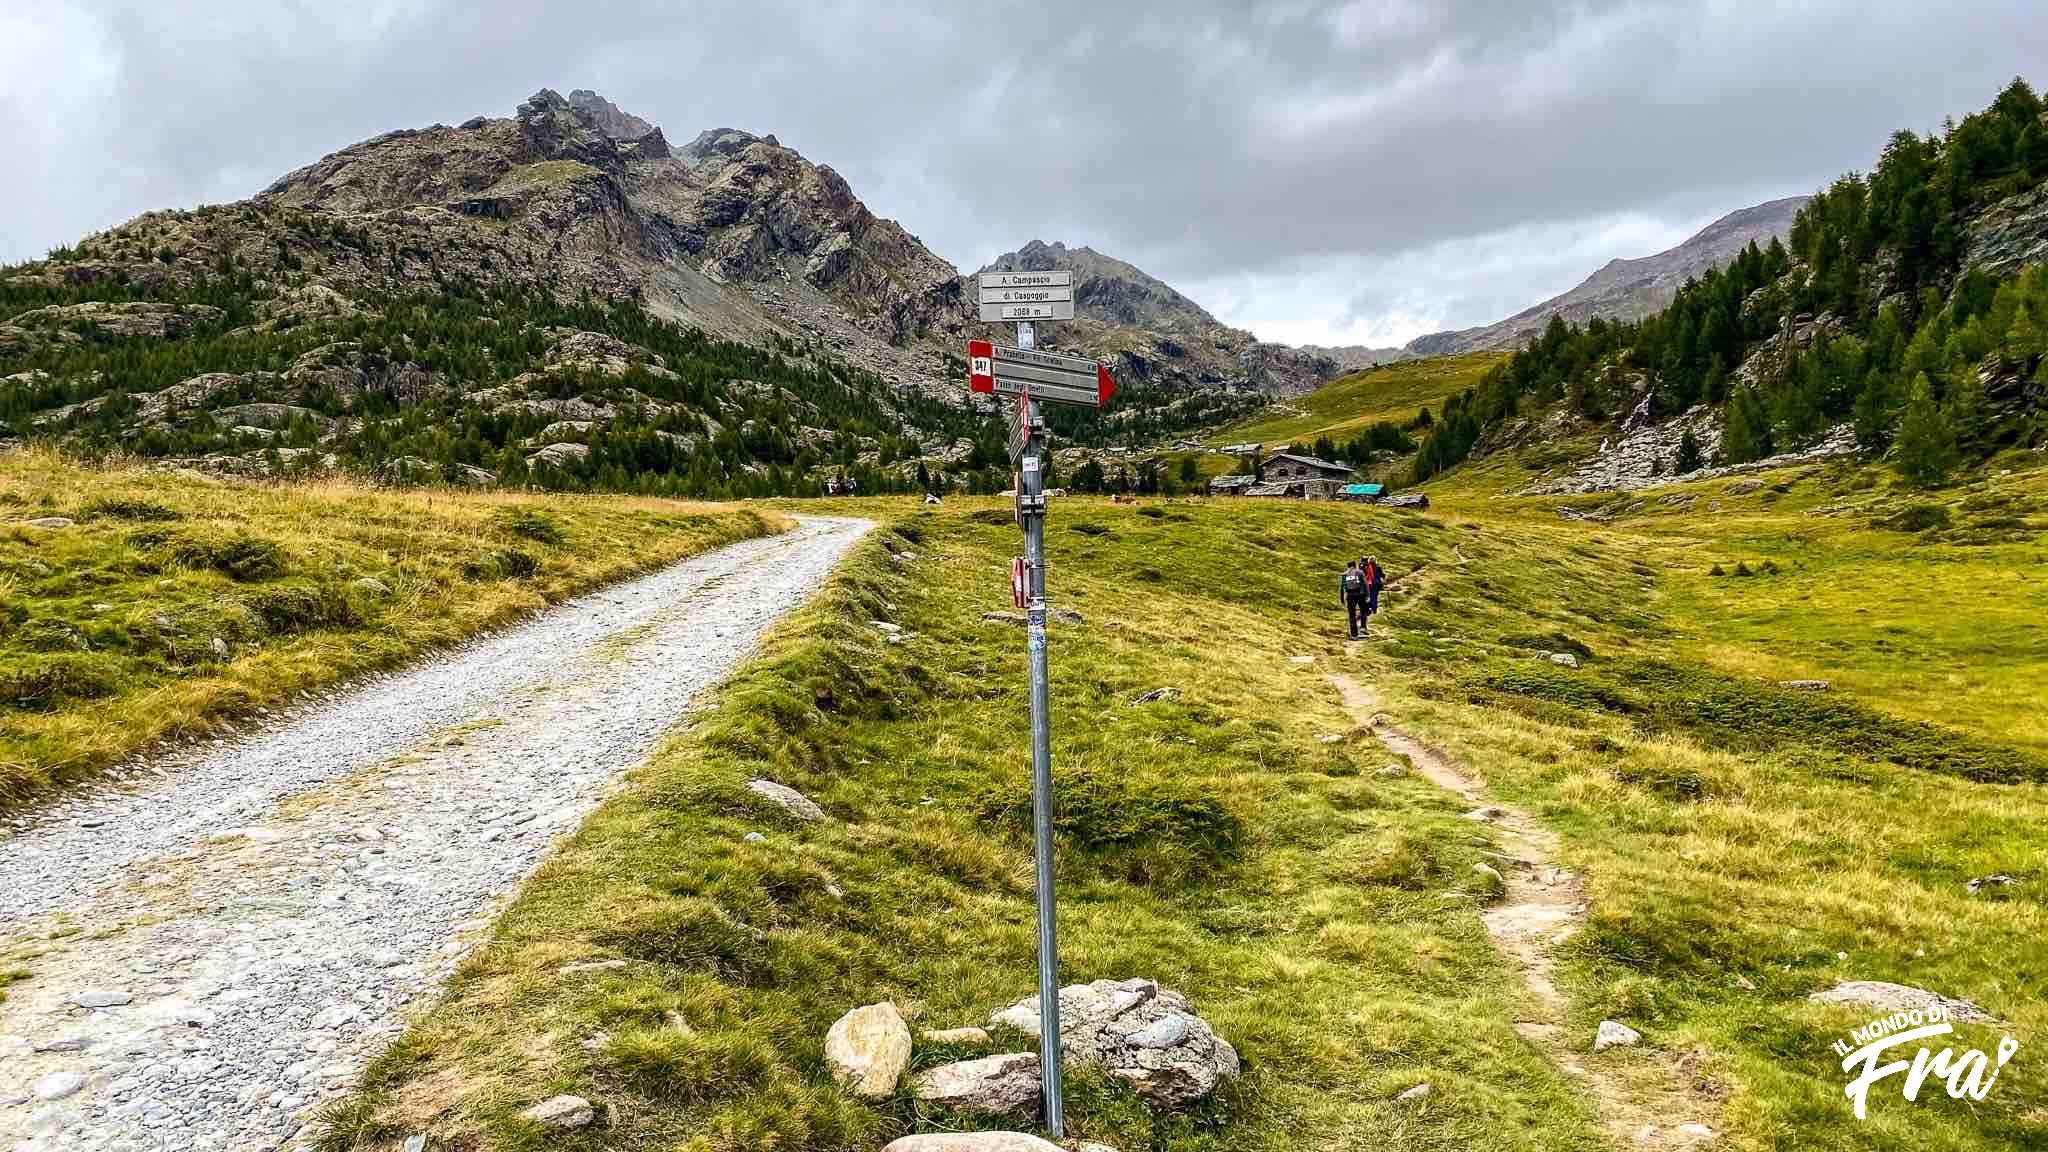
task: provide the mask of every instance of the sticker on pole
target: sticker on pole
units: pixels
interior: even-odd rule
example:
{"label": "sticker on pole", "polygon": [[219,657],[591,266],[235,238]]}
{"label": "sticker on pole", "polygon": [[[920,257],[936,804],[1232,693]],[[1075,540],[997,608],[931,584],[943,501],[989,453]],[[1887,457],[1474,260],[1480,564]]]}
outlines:
{"label": "sticker on pole", "polygon": [[1024,557],[1013,558],[1011,569],[1011,577],[1014,607],[1021,610],[1026,608],[1029,601],[1028,588],[1028,569]]}
{"label": "sticker on pole", "polygon": [[995,389],[992,342],[983,340],[970,340],[968,345],[969,355],[970,387],[973,392],[993,393]]}

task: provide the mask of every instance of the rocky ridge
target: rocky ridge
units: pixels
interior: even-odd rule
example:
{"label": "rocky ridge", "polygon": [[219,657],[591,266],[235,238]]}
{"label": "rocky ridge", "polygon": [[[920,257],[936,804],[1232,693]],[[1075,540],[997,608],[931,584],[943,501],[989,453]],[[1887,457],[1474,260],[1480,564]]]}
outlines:
{"label": "rocky ridge", "polygon": [[1726,263],[1753,241],[1761,245],[1788,234],[1794,217],[1809,197],[1800,196],[1775,200],[1729,213],[1671,249],[1644,258],[1612,260],[1570,291],[1544,301],[1492,325],[1430,334],[1409,342],[1404,351],[1417,357],[1519,347],[1540,333],[1554,314],[1581,326],[1592,318],[1636,321],[1667,306],[1685,281]]}
{"label": "rocky ridge", "polygon": [[1134,382],[1164,384],[1178,389],[1241,388],[1277,395],[1300,395],[1346,370],[1339,358],[1312,350],[1262,342],[1247,331],[1229,327],[1175,289],[1126,262],[1086,248],[1034,240],[995,259],[977,273],[1065,269],[1074,272],[1075,320],[1055,327],[1057,341],[1114,364],[1121,378]]}

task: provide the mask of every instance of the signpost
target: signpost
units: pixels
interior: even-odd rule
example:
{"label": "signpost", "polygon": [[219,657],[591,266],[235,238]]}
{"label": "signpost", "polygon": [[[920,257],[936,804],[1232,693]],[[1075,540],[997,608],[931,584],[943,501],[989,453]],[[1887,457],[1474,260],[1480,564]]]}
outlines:
{"label": "signpost", "polygon": [[1025,537],[1025,556],[1012,564],[1012,590],[1016,604],[1027,612],[1034,826],[1038,924],[1041,1060],[1046,1126],[1056,1140],[1064,1137],[1054,886],[1044,545],[1046,439],[1038,404],[1050,402],[1102,408],[1114,392],[1114,381],[1106,367],[1096,361],[1036,351],[1034,319],[1072,319],[1072,273],[1067,271],[983,273],[979,283],[981,318],[986,321],[1017,320],[1017,348],[1007,348],[982,340],[969,340],[970,389],[1016,399],[1009,441],[1012,458],[1017,462],[1017,515]]}
{"label": "signpost", "polygon": [[[983,273],[978,276],[979,318],[985,322],[1056,320],[1072,320],[1074,313],[1071,271]],[[1020,330],[1019,345],[1026,348],[1030,347]]]}

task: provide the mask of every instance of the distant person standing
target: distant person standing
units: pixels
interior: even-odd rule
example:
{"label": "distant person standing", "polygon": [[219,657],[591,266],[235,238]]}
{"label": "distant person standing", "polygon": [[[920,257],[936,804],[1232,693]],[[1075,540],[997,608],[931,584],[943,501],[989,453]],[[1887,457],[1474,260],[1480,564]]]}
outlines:
{"label": "distant person standing", "polygon": [[1366,609],[1369,585],[1359,561],[1350,561],[1340,579],[1340,600],[1345,610],[1350,638],[1355,639],[1360,637],[1366,625]]}

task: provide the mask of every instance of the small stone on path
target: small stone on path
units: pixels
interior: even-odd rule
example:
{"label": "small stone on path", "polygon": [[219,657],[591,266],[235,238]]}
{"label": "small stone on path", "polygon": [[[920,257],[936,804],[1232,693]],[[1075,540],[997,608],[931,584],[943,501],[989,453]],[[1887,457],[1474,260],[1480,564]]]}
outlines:
{"label": "small stone on path", "polygon": [[1614,1020],[1603,1020],[1599,1025],[1593,1047],[1594,1052],[1599,1053],[1618,1046],[1633,1046],[1640,1042],[1642,1036],[1635,1030]]}
{"label": "small stone on path", "polygon": [[129,1005],[133,1000],[133,995],[123,990],[104,988],[94,988],[80,991],[72,995],[68,1002],[76,1006],[91,1009],[101,1009]]}
{"label": "small stone on path", "polygon": [[560,1095],[543,1101],[519,1113],[520,1118],[547,1128],[564,1131],[580,1129],[589,1125],[595,1117],[592,1105],[582,1097],[571,1095]]}

